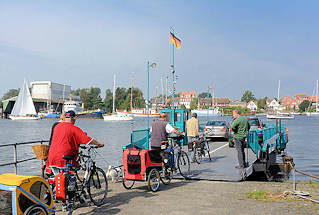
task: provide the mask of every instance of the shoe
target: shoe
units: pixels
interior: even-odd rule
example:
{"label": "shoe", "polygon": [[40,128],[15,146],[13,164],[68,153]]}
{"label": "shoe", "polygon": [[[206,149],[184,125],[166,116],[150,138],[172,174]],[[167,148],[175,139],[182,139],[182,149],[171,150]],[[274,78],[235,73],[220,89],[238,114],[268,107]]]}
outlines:
{"label": "shoe", "polygon": [[235,168],[239,169],[243,169],[245,167],[243,166],[237,165],[239,166],[235,166]]}
{"label": "shoe", "polygon": [[191,163],[195,163],[197,161],[193,160],[192,159]]}

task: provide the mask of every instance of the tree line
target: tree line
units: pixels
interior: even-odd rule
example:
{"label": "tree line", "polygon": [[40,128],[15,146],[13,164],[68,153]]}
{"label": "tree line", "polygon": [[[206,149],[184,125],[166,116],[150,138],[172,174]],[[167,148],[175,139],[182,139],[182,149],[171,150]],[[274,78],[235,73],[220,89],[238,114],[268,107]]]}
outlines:
{"label": "tree line", "polygon": [[[103,101],[101,94],[101,89],[97,87],[91,87],[89,88],[84,88],[80,89],[80,88],[71,91],[71,96],[79,96],[83,104],[85,110],[92,110],[99,109],[106,110],[106,112],[111,112],[113,104],[113,93],[110,88],[105,91],[105,97]],[[115,92],[115,109],[126,110],[131,110],[131,88],[127,88],[118,87]],[[143,92],[138,88],[133,88],[132,100],[133,108],[141,108],[145,107],[145,100],[143,96]],[[18,95],[20,89],[11,89],[3,95],[0,102],[0,107],[2,107],[2,100],[8,99]]]}

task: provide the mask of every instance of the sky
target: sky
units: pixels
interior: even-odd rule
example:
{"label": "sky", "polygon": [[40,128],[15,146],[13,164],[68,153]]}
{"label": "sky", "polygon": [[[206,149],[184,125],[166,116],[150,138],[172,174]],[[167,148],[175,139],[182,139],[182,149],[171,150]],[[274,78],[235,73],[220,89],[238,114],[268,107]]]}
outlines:
{"label": "sky", "polygon": [[147,85],[147,62],[155,62],[157,66],[150,69],[150,96],[161,93],[161,76],[165,84],[167,75],[171,86],[172,44],[169,43],[169,29],[173,26],[175,34],[182,42],[182,48],[175,51],[176,91],[193,91],[197,93],[206,92],[209,86],[213,88],[215,97],[228,97],[232,100],[240,99],[245,90],[251,90],[258,99],[265,96],[277,98],[278,81],[281,80],[280,96],[288,95],[293,96],[298,93],[312,95],[316,81],[319,77],[319,1],[275,0],[259,1],[249,0],[245,1],[231,0],[226,1],[214,0],[163,0],[159,1],[145,0],[53,0],[24,1],[0,0],[0,97],[10,89],[16,89],[22,86],[24,77],[27,81],[52,81],[58,83],[71,85],[72,89],[96,87],[101,88],[103,98],[107,87],[112,89],[114,73],[116,76],[116,86],[130,88],[132,72],[134,87],[140,88],[146,97]]}

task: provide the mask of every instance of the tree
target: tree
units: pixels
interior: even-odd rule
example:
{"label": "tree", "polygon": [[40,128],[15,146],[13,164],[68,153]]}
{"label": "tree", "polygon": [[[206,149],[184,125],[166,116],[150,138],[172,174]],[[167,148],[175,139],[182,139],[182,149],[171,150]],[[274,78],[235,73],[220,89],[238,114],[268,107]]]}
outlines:
{"label": "tree", "polygon": [[75,90],[71,90],[71,94],[75,96],[80,96],[80,93],[81,89],[79,88]]}
{"label": "tree", "polygon": [[190,103],[190,109],[192,110],[197,109],[198,102],[198,98],[193,98]]}
{"label": "tree", "polygon": [[263,110],[267,109],[267,105],[266,100],[267,102],[268,97],[263,97],[265,98],[262,98],[257,101],[257,105],[259,109],[265,109]]}
{"label": "tree", "polygon": [[13,97],[18,96],[20,89],[10,89],[9,91],[2,96],[1,100],[5,100]]}
{"label": "tree", "polygon": [[104,105],[100,96],[101,91],[100,88],[96,88],[92,87],[90,89],[86,88],[79,90],[79,94],[83,104],[84,104],[85,109],[90,110],[97,109],[101,109],[105,106]]}
{"label": "tree", "polygon": [[[207,92],[203,92],[199,94],[198,97],[199,98],[207,98]],[[209,94],[209,98],[213,97],[212,96],[210,92]]]}
{"label": "tree", "polygon": [[187,107],[183,104],[180,106],[182,107],[180,108],[185,110],[186,108]]}
{"label": "tree", "polygon": [[300,103],[298,107],[299,107],[299,111],[302,112],[306,111],[310,104],[310,101],[309,100],[305,100],[301,103]]}
{"label": "tree", "polygon": [[242,102],[246,102],[247,103],[252,100],[256,100],[256,99],[252,92],[248,90],[246,90],[242,96],[241,99]]}

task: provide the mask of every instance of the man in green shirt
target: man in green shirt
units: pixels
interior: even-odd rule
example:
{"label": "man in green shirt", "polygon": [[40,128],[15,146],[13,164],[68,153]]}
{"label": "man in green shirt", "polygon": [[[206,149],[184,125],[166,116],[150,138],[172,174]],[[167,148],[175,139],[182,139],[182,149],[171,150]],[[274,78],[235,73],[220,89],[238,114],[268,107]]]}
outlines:
{"label": "man in green shirt", "polygon": [[239,111],[235,109],[233,112],[233,120],[231,124],[231,128],[233,131],[234,132],[233,137],[236,149],[238,153],[238,160],[239,166],[236,166],[236,168],[244,168],[246,167],[245,162],[245,155],[244,151],[245,145],[245,140],[248,134],[248,132],[250,128],[250,126],[247,119],[245,117],[241,117],[239,114]]}

